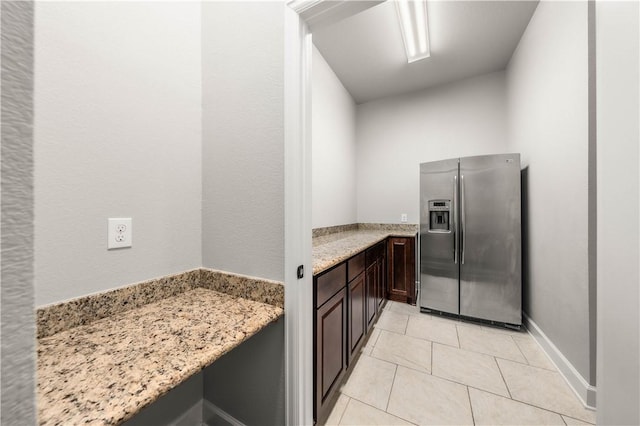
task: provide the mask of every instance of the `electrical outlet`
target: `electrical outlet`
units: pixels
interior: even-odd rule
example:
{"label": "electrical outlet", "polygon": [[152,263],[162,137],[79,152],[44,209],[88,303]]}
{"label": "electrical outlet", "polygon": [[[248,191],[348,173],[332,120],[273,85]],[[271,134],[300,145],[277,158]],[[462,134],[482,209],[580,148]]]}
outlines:
{"label": "electrical outlet", "polygon": [[108,218],[108,249],[112,249],[130,247],[132,246],[132,218]]}
{"label": "electrical outlet", "polygon": [[402,213],[404,214],[401,214],[401,221],[402,223],[406,223],[408,219],[406,213]]}

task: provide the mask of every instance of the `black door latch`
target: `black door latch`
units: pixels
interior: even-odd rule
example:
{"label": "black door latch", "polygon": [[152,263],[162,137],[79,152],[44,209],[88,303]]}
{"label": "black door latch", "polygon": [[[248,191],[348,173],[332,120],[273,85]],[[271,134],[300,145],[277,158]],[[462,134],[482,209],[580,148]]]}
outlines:
{"label": "black door latch", "polygon": [[303,265],[299,265],[297,268],[297,277],[298,279],[302,279],[304,276],[304,267]]}

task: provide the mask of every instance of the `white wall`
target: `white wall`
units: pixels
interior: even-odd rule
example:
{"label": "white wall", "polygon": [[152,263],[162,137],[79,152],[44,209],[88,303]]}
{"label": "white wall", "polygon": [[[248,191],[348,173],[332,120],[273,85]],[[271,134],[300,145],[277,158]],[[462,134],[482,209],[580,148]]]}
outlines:
{"label": "white wall", "polygon": [[[132,2],[38,2],[35,8],[35,274],[36,306],[123,286],[143,280],[201,266],[201,62],[200,5],[196,3]],[[107,251],[107,217],[133,217],[133,248]]]}
{"label": "white wall", "polygon": [[637,2],[620,2],[596,1],[597,140],[598,206],[598,298],[597,423],[603,425],[640,424],[640,319],[639,315],[640,301],[640,250],[639,246],[640,194],[639,170],[640,166],[640,64],[640,8]]}
{"label": "white wall", "polygon": [[202,122],[203,136],[202,159],[202,246],[203,266],[244,274],[283,281],[284,270],[284,5],[281,1],[267,2],[206,2],[202,4],[202,71],[203,105]]}
{"label": "white wall", "polygon": [[356,207],[356,157],[355,128],[356,106],[353,99],[315,46],[314,45],[312,60],[312,156],[313,160],[312,171],[312,228],[349,224],[357,222]]}
{"label": "white wall", "polygon": [[358,105],[356,127],[357,153],[357,206],[358,222],[399,223],[402,213],[408,213],[408,223],[419,223],[419,164],[423,162],[466,156],[502,153],[507,151],[506,93],[504,72],[497,72],[410,94],[393,97]]}
{"label": "white wall", "polygon": [[526,195],[524,233],[528,238],[523,248],[528,264],[524,271],[524,311],[569,361],[586,382],[594,383],[590,367],[593,360],[590,352],[588,250],[588,154],[589,144],[588,63],[588,31],[587,6],[586,2],[540,2],[507,68],[507,79],[509,110],[509,151],[521,152],[522,166],[528,169],[523,177]]}

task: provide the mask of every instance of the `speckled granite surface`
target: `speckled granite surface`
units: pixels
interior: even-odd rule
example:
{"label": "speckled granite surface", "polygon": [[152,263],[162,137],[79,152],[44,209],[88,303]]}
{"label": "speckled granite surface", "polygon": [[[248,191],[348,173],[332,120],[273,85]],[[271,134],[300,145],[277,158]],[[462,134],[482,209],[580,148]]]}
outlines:
{"label": "speckled granite surface", "polygon": [[322,236],[313,239],[312,255],[313,263],[313,274],[316,275],[347,259],[365,249],[385,239],[390,236],[413,237],[417,234],[417,226],[395,227],[390,225],[387,229],[367,229],[354,231],[340,232]]}
{"label": "speckled granite surface", "polygon": [[45,306],[37,309],[37,337],[44,337],[82,325],[86,325],[94,321],[170,297],[198,287],[207,288],[231,295],[269,304],[282,308],[284,307],[284,285],[280,282],[203,268],[200,268],[182,273],[149,280],[111,291],[83,297],[52,305]]}
{"label": "speckled granite surface", "polygon": [[354,223],[352,224],[340,225],[328,227],[313,228],[312,233],[312,238],[314,238],[336,233],[341,232],[354,231],[358,229],[358,223]]}
{"label": "speckled granite surface", "polygon": [[230,273],[227,272],[203,268],[200,271],[200,277],[199,286],[231,295],[284,308],[284,285],[280,282]]}
{"label": "speckled granite surface", "polygon": [[257,332],[266,325],[283,315],[283,310],[275,306],[235,297],[208,289],[196,288],[180,294],[55,334],[51,336],[38,339],[37,386],[38,421],[42,425],[73,425],[77,424],[104,425],[117,424],[132,417],[135,413]]}
{"label": "speckled granite surface", "polygon": [[111,291],[82,297],[65,302],[46,306],[37,309],[37,337],[45,337],[78,326],[88,324],[99,319],[140,307],[153,302],[197,288],[200,276],[200,269],[196,269],[177,274],[149,280]]}
{"label": "speckled granite surface", "polygon": [[376,230],[380,231],[401,232],[418,232],[419,228],[419,224],[410,224],[406,223],[396,224],[372,223],[358,223],[358,230]]}

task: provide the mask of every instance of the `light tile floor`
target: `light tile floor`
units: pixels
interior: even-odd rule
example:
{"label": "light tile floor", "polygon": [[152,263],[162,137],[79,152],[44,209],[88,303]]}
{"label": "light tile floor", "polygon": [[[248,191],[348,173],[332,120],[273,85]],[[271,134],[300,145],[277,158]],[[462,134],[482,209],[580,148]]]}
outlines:
{"label": "light tile floor", "polygon": [[501,329],[420,313],[417,307],[390,301],[389,300],[347,382],[341,387],[338,399],[327,421],[327,425],[554,425],[583,425],[595,423],[595,412],[586,410],[543,351],[528,333]]}

